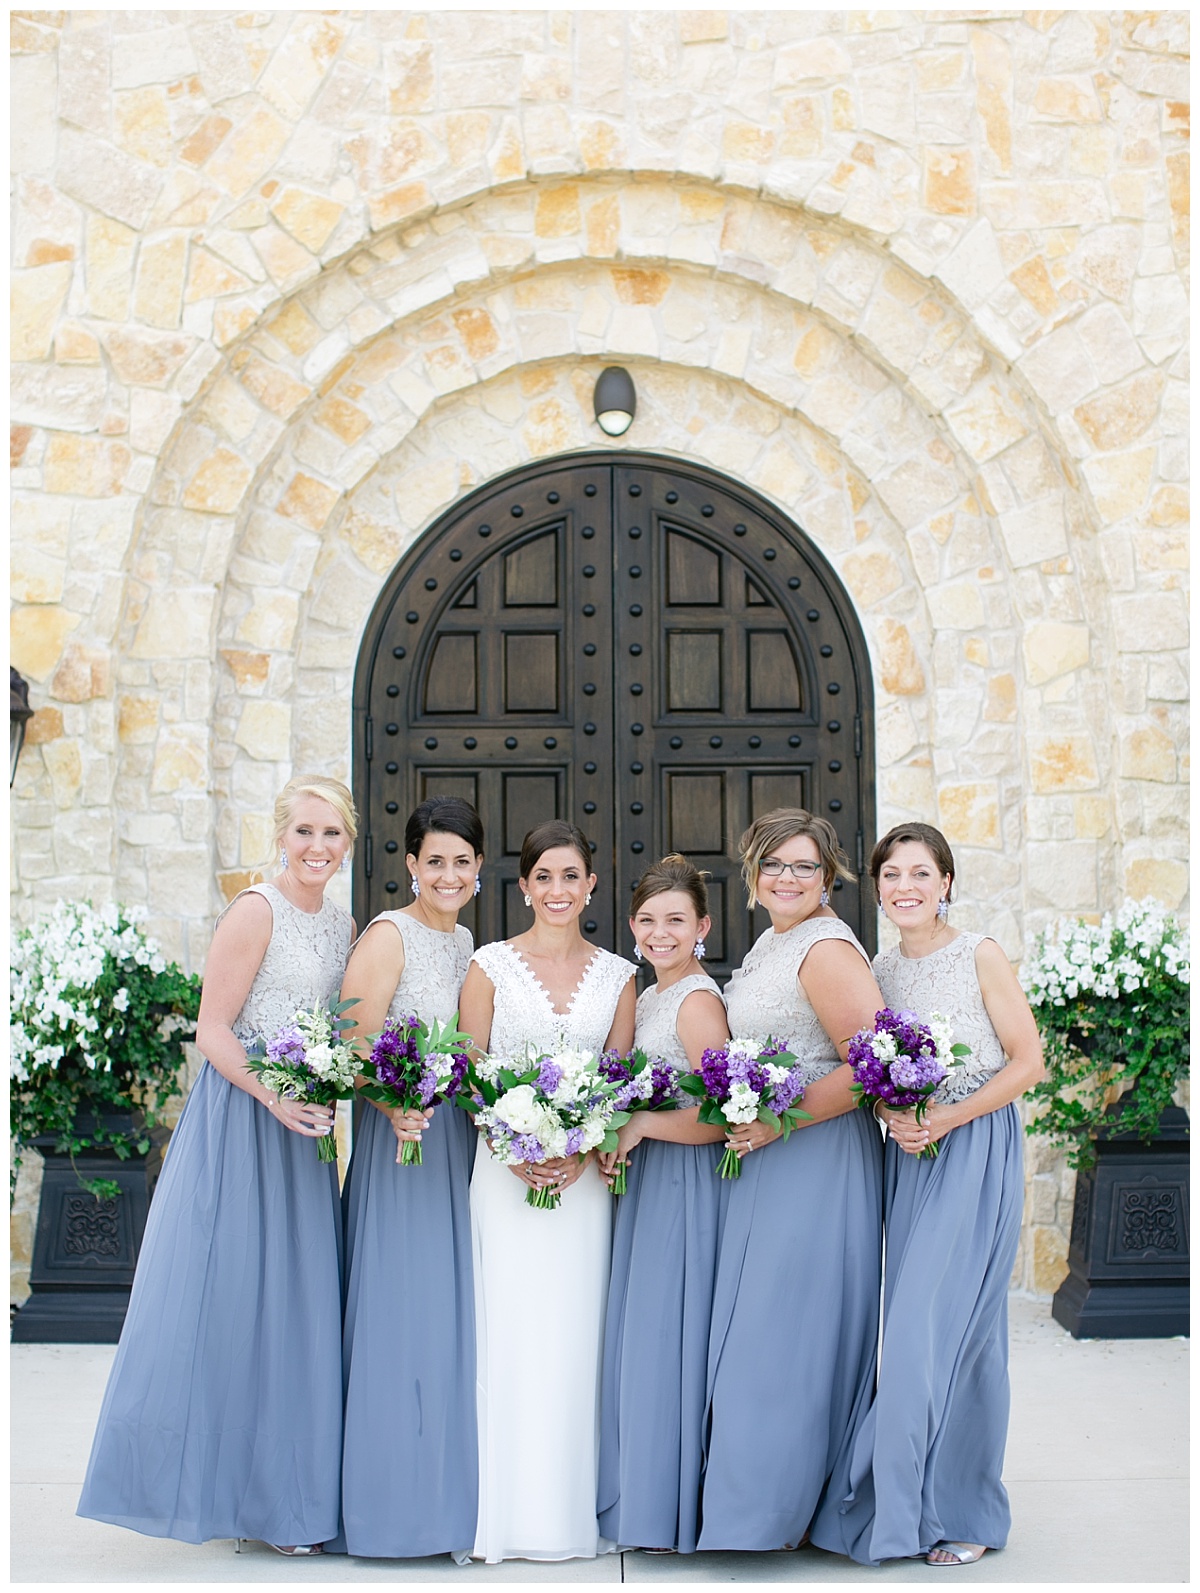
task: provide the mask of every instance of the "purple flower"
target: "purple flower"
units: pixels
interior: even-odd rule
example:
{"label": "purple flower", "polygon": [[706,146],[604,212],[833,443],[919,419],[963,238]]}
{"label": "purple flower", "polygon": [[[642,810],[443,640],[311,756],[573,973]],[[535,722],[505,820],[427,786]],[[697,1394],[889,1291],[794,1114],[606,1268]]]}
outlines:
{"label": "purple flower", "polygon": [[583,1144],[584,1132],[582,1127],[576,1127],[569,1130],[566,1139],[565,1155],[576,1155],[580,1153]]}
{"label": "purple flower", "polygon": [[279,1031],[268,1043],[266,1049],[266,1056],[272,1063],[301,1067],[305,1064],[306,1057],[304,1039],[298,1027],[294,1025],[288,1025]]}
{"label": "purple flower", "polygon": [[536,1136],[528,1134],[513,1134],[511,1138],[511,1151],[516,1161],[535,1163],[545,1160],[545,1153],[541,1144]]}
{"label": "purple flower", "polygon": [[541,1063],[536,1083],[536,1088],[546,1096],[551,1096],[557,1088],[562,1078],[563,1071],[561,1066],[547,1059]]}

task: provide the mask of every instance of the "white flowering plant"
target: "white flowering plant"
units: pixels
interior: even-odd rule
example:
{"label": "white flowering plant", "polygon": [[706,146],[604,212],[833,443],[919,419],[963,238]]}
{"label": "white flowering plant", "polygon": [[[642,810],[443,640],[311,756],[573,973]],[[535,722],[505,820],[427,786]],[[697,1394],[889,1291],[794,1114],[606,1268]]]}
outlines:
{"label": "white flowering plant", "polygon": [[[1075,919],[1059,919],[1042,934],[1022,970],[1022,980],[1044,1043],[1047,1077],[1031,1091],[1031,1099],[1043,1109],[1028,1128],[1067,1147],[1069,1164],[1084,1168],[1093,1162],[1095,1134],[1135,1133],[1148,1141],[1189,1067],[1190,936],[1174,915],[1153,900],[1126,901],[1118,912],[1106,914],[1098,925]],[[1106,1110],[1114,1087],[1127,1089],[1110,1112]]]}
{"label": "white flowering plant", "polygon": [[[10,1126],[14,1149],[10,1181],[14,1184],[23,1148],[39,1136],[54,1135],[59,1153],[95,1148],[112,1149],[122,1160],[150,1149],[149,1131],[159,1124],[167,1100],[178,1091],[184,1041],[193,1039],[200,998],[200,980],[169,964],[142,926],[143,913],[119,905],[59,900],[51,910],[13,935],[10,971]],[[112,1112],[136,1113],[133,1128],[112,1119]],[[112,1194],[108,1181],[91,1182],[98,1194]]]}

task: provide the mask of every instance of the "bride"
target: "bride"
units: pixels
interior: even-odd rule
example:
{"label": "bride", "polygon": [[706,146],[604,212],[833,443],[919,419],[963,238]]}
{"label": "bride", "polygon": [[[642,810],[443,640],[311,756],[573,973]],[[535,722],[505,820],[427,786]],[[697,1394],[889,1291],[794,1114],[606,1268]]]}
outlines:
{"label": "bride", "polygon": [[[589,1155],[510,1167],[499,1164],[480,1145],[473,1172],[470,1199],[475,1283],[479,1457],[479,1511],[473,1556],[494,1563],[507,1558],[551,1560],[593,1556],[614,1547],[598,1535],[596,1508],[599,1374],[610,1255],[611,1198]],[[529,832],[522,847],[520,887],[535,917],[532,929],[479,949],[470,964],[460,998],[460,1028],[473,1036],[477,1050],[512,1056],[531,1043],[540,1050],[631,1048],[635,1028],[634,965],[583,940],[578,923],[596,882],[587,841],[575,825],[552,819]],[[558,1210],[528,1207],[525,1191],[549,1185],[565,1192]]]}

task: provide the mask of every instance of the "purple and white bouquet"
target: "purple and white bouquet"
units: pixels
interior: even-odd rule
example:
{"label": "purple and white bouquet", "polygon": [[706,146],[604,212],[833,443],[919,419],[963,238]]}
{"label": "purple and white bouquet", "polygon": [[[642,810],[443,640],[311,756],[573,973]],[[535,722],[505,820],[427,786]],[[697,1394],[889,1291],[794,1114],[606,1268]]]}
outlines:
{"label": "purple and white bouquet", "polygon": [[[783,1044],[769,1037],[764,1043],[748,1039],[731,1039],[722,1047],[704,1051],[698,1072],[680,1075],[680,1088],[701,1101],[697,1120],[725,1128],[759,1120],[782,1132],[785,1140],[800,1122],[812,1119],[798,1105],[804,1094],[803,1076],[794,1056]],[[733,1145],[727,1145],[717,1171],[722,1178],[735,1178],[741,1175],[741,1162]]]}
{"label": "purple and white bouquet", "polygon": [[[601,1072],[599,1058],[592,1052],[565,1048],[548,1055],[530,1047],[521,1058],[483,1057],[469,1069],[476,1124],[488,1136],[492,1155],[504,1165],[534,1163],[616,1147],[616,1130],[630,1115],[616,1106],[617,1086]],[[528,1189],[525,1203],[541,1209],[557,1209],[561,1198],[559,1190]]]}
{"label": "purple and white bouquet", "polygon": [[[456,1101],[462,1091],[469,1064],[470,1036],[457,1031],[457,1012],[446,1025],[436,1020],[429,1026],[412,1014],[399,1020],[389,1018],[373,1041],[369,1056],[361,1063],[360,1073],[370,1081],[360,1087],[360,1094],[388,1109],[423,1110],[434,1104]],[[404,1141],[397,1157],[398,1165],[422,1165],[422,1153],[420,1141]]]}
{"label": "purple and white bouquet", "polygon": [[[599,1062],[600,1071],[616,1088],[616,1109],[630,1115],[636,1111],[677,1110],[680,1106],[689,1104],[680,1088],[679,1071],[673,1064],[661,1058],[651,1057],[642,1049],[636,1048],[630,1052],[622,1054],[614,1050],[603,1052]],[[614,1196],[627,1193],[626,1163],[622,1161],[617,1164],[610,1187]]]}
{"label": "purple and white bouquet", "polygon": [[[247,1065],[260,1076],[264,1084],[280,1098],[299,1100],[307,1104],[330,1104],[353,1096],[359,1061],[353,1044],[341,1039],[341,1031],[354,1023],[342,1013],[358,999],[341,1002],[334,996],[328,1002],[298,1011],[271,1037],[259,1037],[246,1047]],[[323,1162],[337,1161],[336,1137],[331,1133],[317,1138],[318,1159]]]}
{"label": "purple and white bouquet", "polygon": [[[853,1079],[851,1090],[861,1103],[881,1101],[890,1110],[914,1109],[919,1123],[934,1093],[953,1067],[960,1065],[971,1052],[965,1044],[953,1042],[950,1022],[935,1012],[925,1024],[912,1011],[886,1008],[876,1013],[874,1029],[862,1029],[851,1039],[848,1054]],[[939,1147],[936,1141],[917,1154],[937,1156]]]}

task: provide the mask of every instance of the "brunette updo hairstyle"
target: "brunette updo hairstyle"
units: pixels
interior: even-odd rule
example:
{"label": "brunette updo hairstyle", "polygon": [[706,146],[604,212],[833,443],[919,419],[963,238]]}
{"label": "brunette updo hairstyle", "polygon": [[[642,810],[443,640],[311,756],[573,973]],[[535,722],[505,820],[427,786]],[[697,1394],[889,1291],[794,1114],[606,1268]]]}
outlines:
{"label": "brunette updo hairstyle", "polygon": [[291,778],[281,790],[274,805],[274,845],[277,852],[292,821],[297,803],[303,797],[310,796],[325,801],[335,810],[345,830],[352,849],[358,831],[358,817],[351,792],[344,783],[326,775],[304,775]]}
{"label": "brunette updo hairstyle", "polygon": [[883,866],[897,846],[906,843],[917,843],[925,846],[931,854],[939,875],[949,876],[946,900],[951,901],[955,874],[954,857],[945,836],[935,826],[915,821],[894,825],[875,845],[871,854],[868,871],[878,893],[879,876]]}
{"label": "brunette updo hairstyle", "polygon": [[629,916],[634,917],[648,901],[658,894],[673,891],[685,893],[691,901],[698,919],[702,919],[709,914],[705,876],[683,854],[671,853],[648,867],[642,875],[633,893]]}
{"label": "brunette updo hairstyle", "polygon": [[484,848],[484,831],[480,817],[473,805],[461,798],[450,796],[436,796],[427,799],[417,806],[409,816],[405,828],[405,842],[406,854],[419,858],[421,845],[427,835],[433,833],[452,834],[467,842],[476,856],[482,855]]}
{"label": "brunette updo hairstyle", "polygon": [[519,863],[521,879],[527,879],[542,855],[549,850],[562,847],[569,847],[578,853],[584,865],[586,875],[593,872],[591,848],[586,837],[578,827],[563,819],[550,819],[536,826],[527,833],[522,844]]}
{"label": "brunette updo hairstyle", "polygon": [[798,837],[810,837],[817,845],[825,890],[831,892],[836,878],[854,879],[835,829],[829,821],[799,808],[784,807],[772,810],[754,820],[740,838],[738,849],[751,908],[756,905],[759,868],[762,859],[789,840]]}

